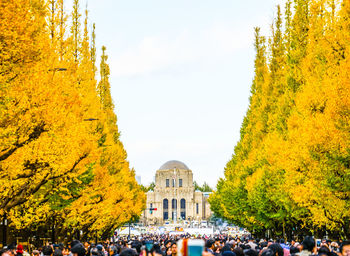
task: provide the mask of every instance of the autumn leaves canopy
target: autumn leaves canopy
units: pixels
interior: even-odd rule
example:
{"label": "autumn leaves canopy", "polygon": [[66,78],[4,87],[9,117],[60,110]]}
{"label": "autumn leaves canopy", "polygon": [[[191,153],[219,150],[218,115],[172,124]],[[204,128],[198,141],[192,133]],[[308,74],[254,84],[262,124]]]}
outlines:
{"label": "autumn leaves canopy", "polygon": [[94,29],[88,32],[87,11],[82,25],[78,0],[74,1],[73,10],[67,23],[68,16],[64,11],[64,0],[0,0],[0,184],[0,214],[6,213],[12,226],[18,228],[34,228],[43,223],[54,220],[67,230],[80,229],[86,231],[109,231],[141,213],[146,197],[135,180],[135,175],[126,159],[126,152],[120,140],[113,103],[111,99],[106,49],[103,48],[100,66],[100,79],[97,83],[95,36]]}
{"label": "autumn leaves canopy", "polygon": [[266,40],[256,28],[256,44],[255,75],[251,89],[250,105],[242,125],[240,139],[235,148],[232,158],[227,164],[225,171],[225,178],[219,181],[216,192],[210,198],[212,209],[219,215],[262,235],[289,235],[304,234],[310,231],[323,237],[325,230],[335,237],[350,236],[350,73],[350,0],[287,0],[283,16],[279,7],[272,28],[272,36]]}

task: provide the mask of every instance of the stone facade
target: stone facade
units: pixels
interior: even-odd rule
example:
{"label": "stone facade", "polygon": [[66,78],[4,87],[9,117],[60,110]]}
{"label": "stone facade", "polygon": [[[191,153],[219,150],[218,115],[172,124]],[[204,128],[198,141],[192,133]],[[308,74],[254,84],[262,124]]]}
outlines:
{"label": "stone facade", "polygon": [[155,182],[155,186],[154,191],[147,192],[147,208],[157,208],[157,210],[151,213],[149,210],[145,210],[144,214],[145,222],[148,224],[162,224],[166,221],[195,220],[199,221],[206,220],[210,217],[211,213],[208,201],[207,200],[209,193],[203,193],[199,191],[195,191],[193,184],[193,173],[185,164],[179,161],[168,161],[156,171]]}

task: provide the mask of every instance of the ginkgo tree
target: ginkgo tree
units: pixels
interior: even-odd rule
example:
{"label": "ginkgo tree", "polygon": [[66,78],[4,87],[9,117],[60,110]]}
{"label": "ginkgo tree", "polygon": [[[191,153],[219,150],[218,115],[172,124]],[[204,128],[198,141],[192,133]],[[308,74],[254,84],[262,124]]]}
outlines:
{"label": "ginkgo tree", "polygon": [[[65,230],[82,229],[89,224],[91,230],[108,231],[128,221],[132,216],[141,214],[144,204],[144,194],[135,180],[135,174],[129,167],[126,152],[120,139],[114,107],[107,84],[108,74],[100,74],[104,89],[103,101],[97,85],[94,44],[95,36],[93,32],[93,45],[90,45],[87,11],[81,33],[81,14],[78,0],[74,0],[70,26],[68,23],[63,0],[12,0],[8,1],[0,0],[0,15],[3,19],[0,24],[0,178],[2,185],[0,189],[0,213],[8,216],[11,228],[36,228],[40,225],[53,224],[59,220]],[[78,212],[81,204],[98,206],[96,202],[97,194],[103,198],[103,204],[111,205],[107,212],[112,215],[109,220],[103,219],[104,211]],[[94,225],[91,223],[100,218],[104,221]],[[123,209],[122,213],[118,213],[117,209]]]}
{"label": "ginkgo tree", "polygon": [[219,215],[260,235],[289,236],[306,234],[311,232],[320,236],[327,234],[335,238],[350,237],[349,207],[350,183],[350,175],[349,154],[350,150],[349,129],[349,97],[350,93],[349,76],[349,20],[350,6],[349,1],[288,0],[286,4],[284,21],[279,6],[267,49],[260,35],[256,34],[256,44],[255,76],[251,89],[250,105],[241,127],[241,137],[236,146],[232,158],[226,165],[225,177],[218,182],[216,191],[210,198],[212,210]]}

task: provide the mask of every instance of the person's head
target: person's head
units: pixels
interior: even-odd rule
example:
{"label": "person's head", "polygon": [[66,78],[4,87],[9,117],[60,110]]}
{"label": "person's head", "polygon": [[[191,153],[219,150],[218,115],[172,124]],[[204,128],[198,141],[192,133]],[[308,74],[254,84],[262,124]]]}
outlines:
{"label": "person's head", "polygon": [[77,244],[81,243],[80,242],[79,240],[74,240],[70,242],[69,247],[72,248]]}
{"label": "person's head", "polygon": [[71,248],[71,251],[73,255],[74,256],[85,256],[86,252],[84,245],[80,243],[79,243],[75,245]]}
{"label": "person's head", "polygon": [[61,250],[57,248],[56,248],[53,253],[53,256],[63,256],[62,250]]}
{"label": "person's head", "polygon": [[172,251],[172,255],[177,255],[177,246],[176,242],[173,242],[171,246]]}
{"label": "person's head", "polygon": [[92,256],[98,256],[99,254],[99,252],[97,248],[95,247],[93,248],[92,248],[90,252]]}
{"label": "person's head", "polygon": [[127,248],[128,249],[124,249],[121,253],[120,256],[138,256],[137,252],[133,249]]}
{"label": "person's head", "polygon": [[261,248],[266,248],[268,246],[268,242],[266,241],[264,241],[260,243]]}
{"label": "person's head", "polygon": [[99,243],[96,247],[99,252],[102,252],[103,248],[104,247],[100,244]]}
{"label": "person's head", "polygon": [[233,251],[236,255],[237,256],[244,256],[244,253],[242,248],[240,247],[236,247],[236,249],[235,247]]}
{"label": "person's head", "polygon": [[294,246],[291,246],[290,249],[290,254],[292,254],[292,255],[300,252],[298,248]]}
{"label": "person's head", "polygon": [[343,241],[341,244],[340,248],[340,252],[342,256],[350,256],[350,241]]}
{"label": "person's head", "polygon": [[172,249],[169,245],[169,247],[167,247],[166,251],[166,255],[171,255],[172,253]]}
{"label": "person's head", "polygon": [[52,247],[50,246],[44,246],[42,250],[43,255],[46,256],[51,256],[53,253]]}
{"label": "person's head", "polygon": [[172,241],[168,240],[166,241],[165,242],[165,247],[167,248],[171,247],[171,242]]}
{"label": "person's head", "polygon": [[37,250],[33,250],[32,253],[33,256],[39,256],[40,254],[41,253]]}
{"label": "person's head", "polygon": [[137,249],[136,250],[139,255],[141,252],[142,243],[139,241],[136,240],[131,243],[131,248]]}
{"label": "person's head", "polygon": [[110,255],[117,255],[119,252],[118,248],[115,246],[111,246],[109,250],[110,250]]}
{"label": "person's head", "polygon": [[9,244],[8,248],[11,252],[14,256],[15,255],[16,249],[16,244],[14,243],[10,243],[12,244]]}
{"label": "person's head", "polygon": [[206,241],[205,247],[209,249],[214,249],[215,244],[215,240],[211,239],[210,239]]}
{"label": "person's head", "polygon": [[304,250],[306,250],[312,252],[316,246],[315,240],[314,238],[310,236],[306,236],[303,241],[302,244],[303,251]]}
{"label": "person's head", "polygon": [[0,256],[12,256],[12,254],[11,250],[10,250],[7,248],[2,248],[4,249],[0,250]]}
{"label": "person's head", "polygon": [[244,255],[247,256],[258,256],[258,254],[256,250],[250,249],[246,249],[248,250],[244,250]]}
{"label": "person's head", "polygon": [[318,250],[318,255],[323,255],[330,256],[330,249],[326,246],[321,246]]}
{"label": "person's head", "polygon": [[269,249],[273,251],[275,256],[284,256],[284,252],[283,249],[280,244],[275,243],[270,245],[269,244],[268,249]]}
{"label": "person's head", "polygon": [[264,249],[261,254],[261,256],[275,256],[275,252],[272,250],[268,248],[269,249]]}
{"label": "person's head", "polygon": [[231,250],[232,246],[232,245],[227,243],[226,245],[221,248],[221,253],[222,253],[226,251],[233,251]]}
{"label": "person's head", "polygon": [[236,256],[236,254],[230,250],[228,251],[224,251],[220,254],[223,256]]}

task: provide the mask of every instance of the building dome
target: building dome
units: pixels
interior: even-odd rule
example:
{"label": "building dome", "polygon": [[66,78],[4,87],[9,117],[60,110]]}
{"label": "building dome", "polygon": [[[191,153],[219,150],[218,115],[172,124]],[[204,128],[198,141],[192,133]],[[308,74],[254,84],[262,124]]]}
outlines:
{"label": "building dome", "polygon": [[163,164],[159,169],[160,170],[166,170],[177,169],[186,170],[190,170],[183,162],[175,160],[171,160],[173,161],[169,161]]}

